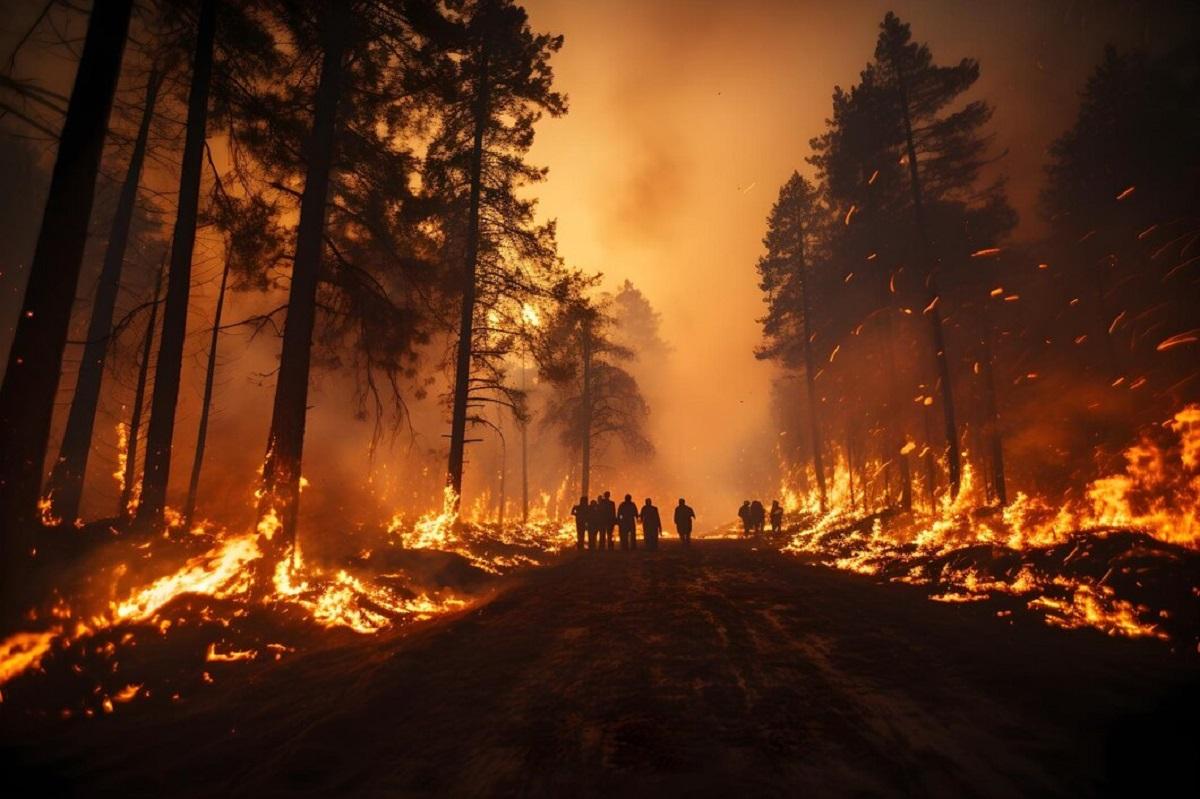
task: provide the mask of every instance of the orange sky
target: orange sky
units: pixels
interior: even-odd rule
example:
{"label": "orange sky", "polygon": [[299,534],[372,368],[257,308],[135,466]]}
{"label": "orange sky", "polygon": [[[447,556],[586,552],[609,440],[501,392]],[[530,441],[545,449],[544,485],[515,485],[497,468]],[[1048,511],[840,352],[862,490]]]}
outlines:
{"label": "orange sky", "polygon": [[[806,170],[807,141],[822,130],[834,84],[850,85],[872,53],[878,24],[887,10],[895,10],[943,63],[971,55],[980,60],[983,74],[972,95],[994,103],[995,152],[1007,152],[997,168],[1009,176],[1010,197],[1022,216],[1019,238],[1041,233],[1033,207],[1048,143],[1068,126],[1077,108],[1076,96],[1108,40],[1123,46],[1161,47],[1192,29],[1159,4],[1017,0],[1001,3],[762,0],[527,0],[534,29],[566,35],[565,48],[553,59],[558,88],[570,96],[570,113],[541,123],[531,161],[551,167],[549,181],[536,189],[544,216],[558,218],[561,252],[573,266],[605,273],[609,288],[630,277],[662,313],[664,338],[674,347],[668,363],[634,365],[652,403],[652,430],[659,453],[657,485],[603,485],[620,474],[620,463],[601,464],[600,488],[653,492],[657,499],[686,494],[700,513],[700,528],[729,519],[742,496],[771,491],[774,435],[768,409],[772,367],[753,358],[762,306],[754,269],[767,212],[779,187],[793,169]],[[244,442],[264,440],[270,385],[257,374],[270,371],[276,345],[260,339],[251,350],[231,336],[225,350],[213,440],[218,448],[236,441],[250,464],[260,451]],[[318,375],[307,451],[322,463],[335,451],[348,474],[363,474],[367,425],[357,425],[353,446],[334,446],[347,432],[343,381]],[[411,404],[420,451],[440,447],[443,411],[432,399]],[[184,458],[190,457],[194,402],[203,366],[196,355],[185,372],[184,406],[177,422]],[[204,328],[211,287],[197,284],[191,329]],[[261,297],[233,295],[230,319],[263,301]],[[243,464],[222,470],[213,479],[243,480]],[[212,277],[212,265],[197,265],[197,283]],[[404,461],[415,451],[399,444],[394,457]],[[468,488],[486,483],[486,475],[468,476]],[[4,24],[3,41],[24,25]]]}
{"label": "orange sky", "polygon": [[1076,95],[1107,42],[1153,46],[1172,32],[1170,23],[1131,3],[1010,2],[1006,3],[750,1],[729,3],[706,0],[531,0],[526,4],[535,30],[565,34],[566,43],[553,62],[559,87],[571,98],[568,116],[541,123],[532,161],[551,167],[549,182],[539,189],[544,214],[558,219],[561,251],[573,265],[605,273],[611,284],[630,277],[663,313],[663,337],[675,347],[672,364],[637,366],[640,377],[663,374],[677,386],[673,397],[653,409],[659,452],[684,489],[726,505],[763,483],[760,454],[772,445],[768,408],[772,367],[753,359],[762,304],[754,270],[765,218],[779,186],[793,169],[807,170],[808,140],[822,130],[834,84],[850,85],[872,54],[878,25],[889,8],[912,24],[915,38],[929,43],[938,62],[977,57],[983,74],[972,94],[994,103],[995,152],[1008,151],[998,168],[1009,176],[1010,195],[1022,218],[1018,238],[1040,233],[1034,210],[1046,145],[1068,125],[1077,107]]}

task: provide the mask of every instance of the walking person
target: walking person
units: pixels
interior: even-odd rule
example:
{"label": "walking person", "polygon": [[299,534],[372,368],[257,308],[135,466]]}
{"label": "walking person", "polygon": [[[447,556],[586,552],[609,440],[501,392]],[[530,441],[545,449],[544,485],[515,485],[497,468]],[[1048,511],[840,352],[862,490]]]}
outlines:
{"label": "walking person", "polygon": [[583,550],[588,523],[588,501],[586,496],[582,496],[577,504],[572,507],[570,511],[571,515],[575,518],[575,525],[577,536],[577,550]]}
{"label": "walking person", "polygon": [[613,532],[616,523],[616,504],[612,501],[610,491],[605,491],[599,501],[601,521],[601,548],[606,548],[610,550],[614,549]]}
{"label": "walking person", "polygon": [[769,516],[771,528],[771,533],[776,534],[782,532],[783,513],[783,509],[778,500],[774,500],[771,507]]}
{"label": "walking person", "polygon": [[623,501],[617,508],[617,520],[621,549],[626,550],[636,547],[636,523],[639,517],[637,506],[632,500],[631,495],[626,493]]}
{"label": "walking person", "polygon": [[756,499],[751,503],[750,510],[750,522],[751,532],[757,536],[763,534],[765,523],[765,509],[761,501]]}
{"label": "walking person", "polygon": [[595,550],[596,548],[600,524],[599,507],[597,500],[591,500],[588,504],[586,514],[587,522],[588,550]]}
{"label": "walking person", "polygon": [[682,543],[685,547],[689,546],[695,513],[693,509],[687,505],[684,498],[680,498],[674,513],[674,521],[676,529]]}
{"label": "walking person", "polygon": [[652,551],[657,549],[658,539],[662,529],[662,525],[658,508],[652,504],[651,498],[647,498],[640,512],[643,528],[643,536],[647,549]]}
{"label": "walking person", "polygon": [[751,526],[751,504],[749,500],[744,500],[738,511],[738,516],[741,521],[743,537],[749,537]]}

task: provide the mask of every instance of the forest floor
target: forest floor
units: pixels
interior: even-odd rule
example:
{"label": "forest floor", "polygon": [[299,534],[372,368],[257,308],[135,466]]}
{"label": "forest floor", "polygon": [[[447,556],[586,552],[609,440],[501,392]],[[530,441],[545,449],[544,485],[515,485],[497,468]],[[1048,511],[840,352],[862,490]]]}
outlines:
{"label": "forest floor", "polygon": [[214,684],[174,704],[131,703],[112,715],[29,726],[10,713],[0,720],[0,745],[9,788],[28,795],[630,795],[759,795],[1074,796],[1150,792],[1190,776],[1197,744],[1199,666],[1195,654],[1173,654],[1159,641],[1113,639],[1090,630],[1059,630],[1031,618],[999,618],[984,606],[931,603],[920,590],[830,569],[735,540],[699,540],[687,551],[670,540],[661,551],[568,553],[550,565],[509,575],[489,598],[459,613],[397,631],[294,654],[264,669],[238,674],[241,663],[213,664]]}

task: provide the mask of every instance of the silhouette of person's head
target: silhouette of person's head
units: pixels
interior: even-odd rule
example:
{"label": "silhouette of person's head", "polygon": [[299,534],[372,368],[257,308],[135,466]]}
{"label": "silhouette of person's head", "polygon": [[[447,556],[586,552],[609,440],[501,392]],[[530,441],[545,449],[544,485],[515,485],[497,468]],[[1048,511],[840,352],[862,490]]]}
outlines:
{"label": "silhouette of person's head", "polygon": [[588,501],[588,497],[586,496],[581,496],[580,499],[580,504],[582,505],[586,505]]}
{"label": "silhouette of person's head", "polygon": [[750,504],[750,500],[746,499],[748,500],[744,500],[743,505],[748,505]]}
{"label": "silhouette of person's head", "polygon": [[681,506],[686,505],[685,500],[684,498],[680,498],[678,504]]}
{"label": "silhouette of person's head", "polygon": [[652,502],[651,498],[646,498],[645,501],[645,505],[647,506],[651,506]]}
{"label": "silhouette of person's head", "polygon": [[626,494],[624,497],[624,501],[627,502],[631,502],[632,498],[630,494]]}

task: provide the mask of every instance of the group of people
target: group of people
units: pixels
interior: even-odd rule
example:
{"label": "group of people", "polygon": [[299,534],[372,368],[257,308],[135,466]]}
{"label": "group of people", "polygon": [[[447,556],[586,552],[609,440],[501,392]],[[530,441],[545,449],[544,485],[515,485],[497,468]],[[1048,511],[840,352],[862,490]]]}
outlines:
{"label": "group of people", "polygon": [[[614,549],[613,530],[618,530],[620,548],[624,550],[637,549],[637,522],[641,521],[643,540],[646,548],[652,550],[657,549],[659,537],[664,529],[658,507],[648,497],[640,510],[629,493],[618,506],[611,498],[610,492],[606,491],[592,500],[585,496],[570,510],[575,519],[578,549],[590,549]],[[685,499],[680,498],[674,513],[675,528],[684,546],[689,545],[695,514],[694,510],[686,504]]]}
{"label": "group of people", "polygon": [[[757,500],[745,500],[737,512],[741,521],[744,535],[761,535],[764,531],[764,527],[768,518],[768,514],[762,502]],[[774,500],[770,509],[769,518],[772,534],[782,531],[783,515],[783,509],[778,500]]]}

